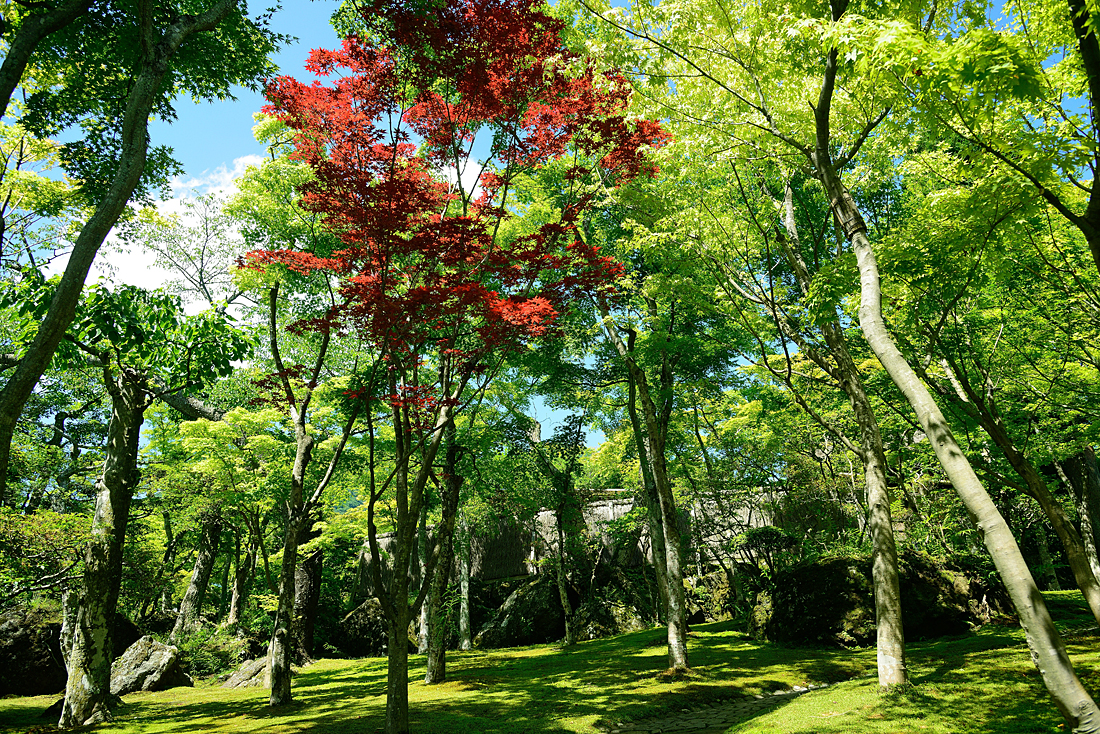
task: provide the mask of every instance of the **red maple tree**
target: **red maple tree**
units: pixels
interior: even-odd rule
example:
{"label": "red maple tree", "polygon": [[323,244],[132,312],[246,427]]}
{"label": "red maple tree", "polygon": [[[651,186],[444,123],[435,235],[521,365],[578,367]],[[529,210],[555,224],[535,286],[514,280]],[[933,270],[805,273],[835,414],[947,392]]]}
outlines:
{"label": "red maple tree", "polygon": [[[251,265],[277,264],[301,273],[323,273],[338,280],[341,306],[308,327],[317,330],[355,330],[383,356],[385,376],[362,390],[364,399],[379,399],[390,411],[396,434],[397,550],[394,568],[406,563],[432,462],[443,434],[473,380],[482,388],[492,372],[490,360],[552,332],[557,318],[572,303],[612,283],[621,267],[582,241],[578,225],[599,186],[656,172],[643,153],[667,139],[656,122],[628,118],[630,87],[624,78],[570,52],[561,41],[562,23],[532,0],[446,0],[412,5],[395,0],[373,0],[364,9],[362,35],[346,39],[341,50],[313,50],[306,68],[332,82],[305,84],[284,76],[268,84],[269,109],[295,132],[293,157],[310,165],[316,178],[303,189],[301,206],[325,215],[326,226],[338,236],[341,248],[328,253],[281,250],[250,252]],[[502,227],[516,213],[512,195],[516,178],[552,164],[560,171],[561,191],[555,192],[560,215],[537,226]],[[394,574],[393,589],[378,594],[398,640],[410,618],[405,574]],[[468,191],[445,174],[464,167],[474,141],[493,140],[475,191]],[[398,690],[408,678],[392,658],[405,655],[405,644],[391,645],[391,705],[407,708],[407,695]],[[407,713],[387,720],[388,732],[407,731]],[[421,452],[417,476],[408,476],[411,456]],[[371,485],[371,506],[389,485]]]}

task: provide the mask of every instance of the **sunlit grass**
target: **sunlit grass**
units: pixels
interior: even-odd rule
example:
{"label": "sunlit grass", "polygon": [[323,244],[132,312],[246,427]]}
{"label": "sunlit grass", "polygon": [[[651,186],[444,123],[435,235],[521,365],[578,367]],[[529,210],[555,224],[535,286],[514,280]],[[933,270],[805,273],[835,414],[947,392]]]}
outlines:
{"label": "sunlit grass", "polygon": [[[876,689],[874,650],[796,649],[755,643],[725,622],[695,627],[689,642],[693,674],[676,680],[661,675],[667,664],[663,630],[656,629],[585,643],[564,651],[552,645],[484,652],[448,653],[448,683],[430,687],[422,685],[423,657],[414,655],[409,668],[412,730],[424,734],[551,732],[596,732],[597,724],[642,719],[739,695],[764,693],[810,682],[838,683],[800,697],[773,711],[756,715],[730,731],[760,733],[785,732],[1058,732],[1061,721],[1030,662],[1019,630],[992,626],[975,635],[909,646],[914,688],[883,696]],[[257,732],[369,733],[381,730],[384,715],[385,660],[323,660],[303,670],[294,680],[295,703],[279,710],[268,708],[264,689],[229,690],[207,686],[128,696],[115,724],[98,728],[105,733],[199,732],[206,734]],[[37,717],[56,698],[40,697],[0,700],[0,729],[10,731],[47,730],[54,723]],[[1089,688],[1100,682],[1100,638],[1087,634],[1073,638],[1072,655]],[[1064,627],[1081,628],[1092,622],[1077,595],[1067,593],[1051,597]]]}

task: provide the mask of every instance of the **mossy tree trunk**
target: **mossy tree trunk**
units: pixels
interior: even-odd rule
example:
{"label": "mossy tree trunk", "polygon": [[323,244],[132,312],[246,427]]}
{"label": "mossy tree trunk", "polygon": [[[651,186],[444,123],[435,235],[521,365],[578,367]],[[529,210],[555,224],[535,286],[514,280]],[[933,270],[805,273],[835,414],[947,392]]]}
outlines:
{"label": "mossy tree trunk", "polygon": [[83,580],[78,590],[79,600],[67,599],[68,608],[75,611],[66,634],[68,676],[59,727],[65,729],[112,720],[110,709],[113,702],[110,686],[112,655],[112,627],[121,583],[122,553],[132,495],[140,477],[137,464],[140,431],[148,396],[143,375],[124,368],[116,379],[109,369],[104,369],[105,381],[112,400],[112,414],[109,426],[104,467],[95,487],[96,495],[91,534],[85,553]]}
{"label": "mossy tree trunk", "polygon": [[219,507],[212,507],[200,514],[200,531],[198,551],[189,583],[182,600],[175,624],[168,638],[168,644],[176,644],[182,637],[192,630],[199,620],[216,560],[223,526],[223,520]]}

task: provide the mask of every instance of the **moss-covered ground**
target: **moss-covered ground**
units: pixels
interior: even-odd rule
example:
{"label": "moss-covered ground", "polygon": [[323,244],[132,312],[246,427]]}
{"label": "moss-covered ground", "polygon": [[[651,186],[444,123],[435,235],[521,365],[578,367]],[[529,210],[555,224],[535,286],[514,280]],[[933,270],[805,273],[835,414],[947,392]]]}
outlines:
{"label": "moss-covered ground", "polygon": [[[566,651],[551,645],[485,652],[449,653],[449,683],[430,687],[422,685],[423,657],[413,655],[410,675],[411,725],[420,734],[555,732],[594,732],[613,722],[642,719],[749,693],[762,693],[812,682],[830,682],[830,687],[810,692],[775,710],[749,718],[729,731],[757,734],[814,734],[867,732],[1062,732],[1061,720],[1031,663],[1019,629],[991,625],[970,636],[909,644],[912,688],[887,694],[877,692],[874,650],[798,649],[755,643],[727,622],[696,626],[691,636],[692,674],[678,679],[664,676],[663,630],[655,629],[581,644]],[[129,695],[114,724],[98,727],[96,731],[131,734],[161,732],[226,734],[242,732],[360,734],[382,731],[386,664],[383,659],[322,660],[304,669],[294,680],[296,703],[276,710],[267,707],[263,689],[227,690],[207,684],[155,693]],[[1066,630],[1074,663],[1089,689],[1100,694],[1100,641],[1084,603],[1075,591],[1046,595],[1061,629]],[[39,717],[54,697],[0,699],[0,731],[48,731],[53,723]]]}

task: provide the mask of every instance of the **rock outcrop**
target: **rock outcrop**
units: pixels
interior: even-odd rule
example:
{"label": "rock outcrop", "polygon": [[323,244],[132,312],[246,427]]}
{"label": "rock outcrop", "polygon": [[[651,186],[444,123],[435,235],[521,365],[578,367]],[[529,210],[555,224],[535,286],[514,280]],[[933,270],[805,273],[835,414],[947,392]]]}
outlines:
{"label": "rock outcrop", "polygon": [[[770,590],[758,594],[750,619],[750,632],[755,638],[790,644],[815,644],[861,646],[874,644],[876,631],[870,558],[833,558],[800,565],[773,573]],[[925,554],[905,553],[899,562],[904,630],[908,642],[964,633],[1001,615],[1011,613],[1011,604],[1004,590],[971,572],[947,567]]]}
{"label": "rock outcrop", "polygon": [[[376,598],[369,598],[348,614],[340,622],[334,642],[335,646],[347,657],[383,657],[387,655],[388,647],[388,625],[380,603]],[[410,654],[418,651],[415,631],[411,624],[407,635]]]}
{"label": "rock outcrop", "polygon": [[64,690],[67,676],[60,649],[60,625],[55,614],[41,609],[11,611],[0,616],[0,695],[34,695],[53,694]]}
{"label": "rock outcrop", "polygon": [[484,648],[508,647],[543,643],[561,639],[564,635],[564,614],[552,574],[543,574],[513,591],[493,617],[476,635],[473,642],[475,647]]}
{"label": "rock outcrop", "polygon": [[112,665],[111,684],[112,693],[119,696],[138,691],[156,691],[183,686],[193,686],[193,681],[183,670],[180,664],[178,648],[158,642],[151,637],[145,635],[136,642]]}

